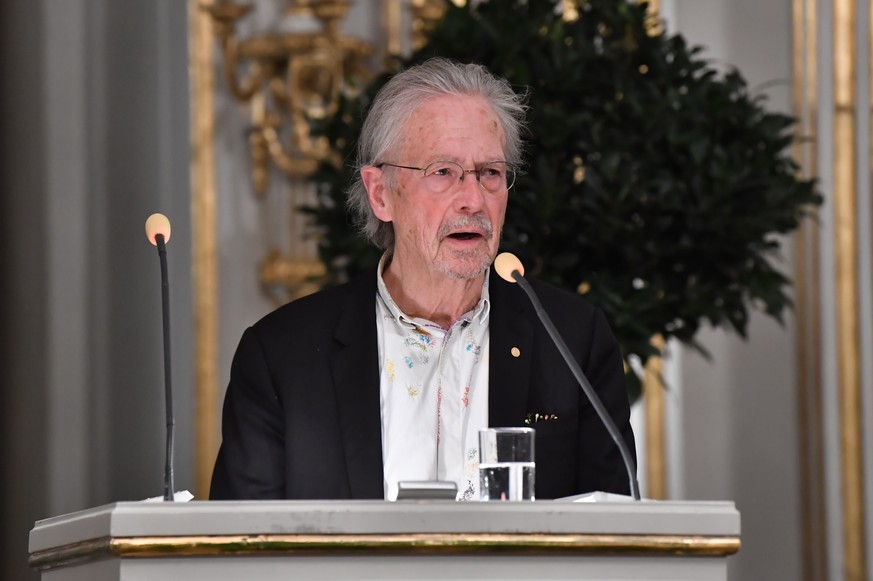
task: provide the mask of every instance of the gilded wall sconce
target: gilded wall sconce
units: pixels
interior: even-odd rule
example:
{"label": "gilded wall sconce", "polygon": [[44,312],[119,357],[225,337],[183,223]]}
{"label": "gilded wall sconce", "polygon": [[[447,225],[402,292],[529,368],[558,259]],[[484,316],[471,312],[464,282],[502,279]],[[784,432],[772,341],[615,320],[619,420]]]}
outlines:
{"label": "gilded wall sconce", "polygon": [[[214,34],[221,47],[221,67],[227,89],[237,101],[250,105],[251,124],[248,135],[252,185],[255,195],[264,200],[272,177],[276,168],[287,183],[290,213],[286,220],[288,232],[272,240],[260,267],[260,281],[265,291],[277,302],[283,302],[315,291],[314,281],[324,273],[324,267],[311,248],[306,248],[302,242],[304,223],[297,210],[310,193],[308,179],[322,161],[338,165],[341,161],[325,139],[311,135],[310,125],[335,113],[341,91],[349,89],[343,82],[348,78],[366,79],[371,73],[368,62],[373,52],[372,44],[344,35],[340,30],[352,0],[287,0],[282,18],[295,19],[308,18],[315,21],[315,30],[302,32],[279,31],[253,35],[241,40],[237,25],[253,11],[253,4],[238,4],[232,0],[220,0],[202,7],[212,18]],[[283,248],[277,238],[287,240]]]}

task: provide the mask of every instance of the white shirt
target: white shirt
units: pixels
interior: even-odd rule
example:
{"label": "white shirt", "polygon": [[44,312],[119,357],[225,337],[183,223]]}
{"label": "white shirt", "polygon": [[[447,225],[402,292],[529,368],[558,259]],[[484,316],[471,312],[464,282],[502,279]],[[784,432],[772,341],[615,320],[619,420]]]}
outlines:
{"label": "white shirt", "polygon": [[474,309],[463,315],[447,330],[430,321],[405,315],[392,299],[381,274],[387,258],[383,256],[378,269],[378,291],[376,301],[378,352],[380,364],[380,392],[384,488],[386,500],[396,499],[399,480],[433,480],[454,481],[458,486],[458,500],[477,500],[479,496],[478,466],[479,462],[478,431],[488,426],[488,368],[489,346],[488,317],[490,308],[486,275],[480,300]]}

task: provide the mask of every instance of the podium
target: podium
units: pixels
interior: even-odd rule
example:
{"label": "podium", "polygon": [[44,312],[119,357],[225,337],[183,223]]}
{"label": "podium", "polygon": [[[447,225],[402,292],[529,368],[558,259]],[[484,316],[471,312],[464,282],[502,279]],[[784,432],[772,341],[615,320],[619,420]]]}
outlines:
{"label": "podium", "polygon": [[39,521],[30,532],[30,563],[45,581],[167,581],[179,579],[197,581],[301,579],[314,580],[460,580],[485,579],[546,581],[559,579],[699,581],[727,579],[727,558],[740,548],[740,516],[732,502],[595,502],[540,501],[524,503],[428,501],[248,501],[244,502],[121,502]]}

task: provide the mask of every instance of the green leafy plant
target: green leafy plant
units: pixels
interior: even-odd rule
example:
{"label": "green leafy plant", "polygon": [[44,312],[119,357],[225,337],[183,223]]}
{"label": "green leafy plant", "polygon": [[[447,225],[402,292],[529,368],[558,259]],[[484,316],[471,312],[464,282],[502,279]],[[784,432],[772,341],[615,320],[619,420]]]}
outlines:
{"label": "green leafy plant", "polygon": [[[590,0],[580,3],[578,19],[567,23],[559,10],[560,0],[486,0],[458,8],[448,1],[446,14],[431,35],[428,44],[398,66],[408,66],[436,56],[483,64],[521,91],[528,90],[530,108],[525,170],[510,193],[502,247],[519,255],[530,273],[583,295],[605,312],[626,355],[645,359],[658,352],[650,343],[654,336],[672,337],[701,349],[694,338],[701,325],[725,326],[745,337],[750,308],[756,308],[781,321],[790,303],[787,277],[773,266],[779,255],[780,236],[796,229],[811,207],[822,202],[813,182],[799,178],[788,150],[793,140],[793,118],[765,110],[763,97],[752,95],[738,70],[721,74],[679,35],[652,32],[645,5],[621,0]],[[376,264],[379,254],[355,233],[345,212],[345,190],[353,177],[354,148],[368,103],[388,78],[387,72],[360,92],[344,96],[339,113],[320,128],[347,160],[341,168],[324,165],[315,177],[319,202],[307,210],[320,237],[319,249],[334,284]],[[634,396],[640,385],[632,373],[628,383]]]}

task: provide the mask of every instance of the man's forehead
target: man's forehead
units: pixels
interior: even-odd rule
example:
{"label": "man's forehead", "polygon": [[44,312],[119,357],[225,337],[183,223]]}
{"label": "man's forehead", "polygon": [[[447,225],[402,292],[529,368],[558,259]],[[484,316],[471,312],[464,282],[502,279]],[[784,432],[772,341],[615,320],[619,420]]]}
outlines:
{"label": "man's forehead", "polygon": [[496,116],[492,105],[486,98],[480,95],[452,94],[434,95],[419,104],[412,113],[411,119],[428,119],[442,116],[448,111],[453,111],[459,114],[470,114]]}
{"label": "man's forehead", "polygon": [[493,150],[480,161],[489,161],[502,159],[505,142],[503,128],[491,104],[483,97],[476,95],[441,95],[428,100],[415,109],[401,129],[400,142],[406,152],[413,150],[424,153],[432,160],[464,161],[470,153],[457,150],[457,143],[463,141],[470,143],[475,142],[480,147]]}

